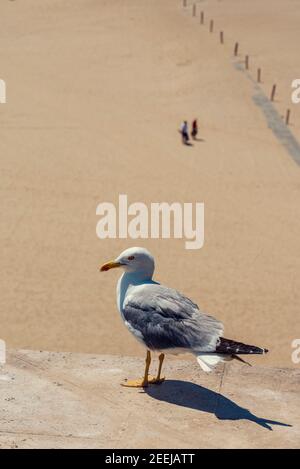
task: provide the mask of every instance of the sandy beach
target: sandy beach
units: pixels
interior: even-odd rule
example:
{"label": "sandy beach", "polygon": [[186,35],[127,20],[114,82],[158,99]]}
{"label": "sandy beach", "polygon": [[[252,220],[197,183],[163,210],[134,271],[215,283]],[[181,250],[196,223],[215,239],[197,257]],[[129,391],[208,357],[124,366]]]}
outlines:
{"label": "sandy beach", "polygon": [[[256,364],[293,367],[291,342],[300,336],[299,312],[300,296],[300,165],[300,105],[291,104],[291,81],[299,76],[299,37],[300,3],[291,0],[197,1],[197,17],[192,17],[192,2],[184,9],[180,0],[28,0],[1,2],[0,60],[0,76],[7,84],[7,103],[0,106],[0,155],[2,222],[0,227],[1,257],[0,338],[5,339],[9,347],[138,356],[145,352],[122,324],[116,307],[115,290],[119,272],[99,273],[97,267],[129,246],[141,245],[149,249],[156,257],[156,279],[185,293],[203,309],[223,321],[227,337],[266,347],[271,351],[268,356],[252,360]],[[96,206],[103,201],[118,203],[119,194],[127,194],[129,202],[205,202],[205,244],[201,250],[185,250],[183,240],[98,239],[96,235]],[[188,148],[181,144],[178,128],[183,119],[190,120],[198,116],[201,140]],[[279,120],[291,108],[291,124],[287,132]],[[267,103],[273,83],[278,86],[274,105]],[[262,85],[255,83],[257,66],[262,68]],[[250,71],[244,71],[244,54],[250,55]],[[234,41],[240,43],[240,56],[233,58]],[[205,11],[205,25],[199,25],[200,10]],[[219,44],[219,30],[224,30],[225,45]],[[213,17],[215,33],[209,33],[208,22]]]}

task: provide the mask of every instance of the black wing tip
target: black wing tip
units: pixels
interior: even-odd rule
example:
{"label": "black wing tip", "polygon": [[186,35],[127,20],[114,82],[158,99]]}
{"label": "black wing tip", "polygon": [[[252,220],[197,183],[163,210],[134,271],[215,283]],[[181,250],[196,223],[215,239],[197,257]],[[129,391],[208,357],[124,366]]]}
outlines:
{"label": "black wing tip", "polygon": [[266,354],[270,351],[269,350],[265,348],[262,348],[254,347],[258,349],[258,352],[255,353],[262,354]]}
{"label": "black wing tip", "polygon": [[239,355],[260,355],[268,353],[269,351],[268,349],[251,345],[250,345],[224,338],[220,338],[220,342],[215,350],[220,353]]}
{"label": "black wing tip", "polygon": [[244,350],[235,352],[238,354],[255,355],[263,355],[268,353],[269,351],[268,349],[255,346],[246,346]]}

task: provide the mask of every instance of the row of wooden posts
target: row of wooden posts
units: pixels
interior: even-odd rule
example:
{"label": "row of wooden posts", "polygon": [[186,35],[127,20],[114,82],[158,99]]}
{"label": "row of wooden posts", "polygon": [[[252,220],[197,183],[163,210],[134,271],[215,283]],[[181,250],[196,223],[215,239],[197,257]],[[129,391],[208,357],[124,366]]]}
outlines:
{"label": "row of wooden posts", "polygon": [[[276,93],[276,83],[272,87],[270,98],[271,101],[274,102]],[[261,68],[257,68],[257,82],[262,84],[262,72]],[[250,69],[250,64],[249,55],[245,55],[245,69],[248,70]],[[234,46],[234,55],[236,58],[239,54],[239,44],[237,41]],[[289,108],[286,113],[286,117],[285,119],[286,125],[289,125],[291,112]],[[214,21],[210,19],[209,24],[209,29],[210,33],[214,33]],[[224,45],[224,31],[220,31],[219,35],[220,43]],[[204,16],[204,12],[202,10],[200,16],[200,24],[204,25],[205,21]],[[196,17],[197,12],[197,8],[196,4],[193,4],[192,13],[193,17]],[[187,0],[183,0],[184,7],[188,6],[187,5]]]}

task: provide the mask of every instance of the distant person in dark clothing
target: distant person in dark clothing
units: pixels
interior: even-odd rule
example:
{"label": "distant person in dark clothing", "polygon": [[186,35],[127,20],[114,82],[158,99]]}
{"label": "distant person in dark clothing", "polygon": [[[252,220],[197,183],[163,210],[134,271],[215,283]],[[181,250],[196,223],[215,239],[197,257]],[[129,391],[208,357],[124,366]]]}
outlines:
{"label": "distant person in dark clothing", "polygon": [[198,126],[197,119],[194,119],[192,123],[192,131],[191,133],[193,140],[196,140],[196,138],[198,134]]}
{"label": "distant person in dark clothing", "polygon": [[180,130],[182,137],[182,143],[187,145],[189,141],[189,136],[188,125],[187,121],[184,121],[181,126]]}

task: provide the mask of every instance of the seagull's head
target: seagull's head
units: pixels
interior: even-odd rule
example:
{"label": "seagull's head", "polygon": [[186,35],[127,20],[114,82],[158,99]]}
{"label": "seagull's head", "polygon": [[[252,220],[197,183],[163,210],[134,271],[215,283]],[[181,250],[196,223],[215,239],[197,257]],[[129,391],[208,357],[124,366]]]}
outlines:
{"label": "seagull's head", "polygon": [[121,267],[127,272],[139,274],[145,278],[152,278],[155,266],[153,257],[149,251],[144,248],[137,247],[133,247],[125,250],[113,261],[108,262],[100,267],[101,272],[110,270],[111,269]]}

